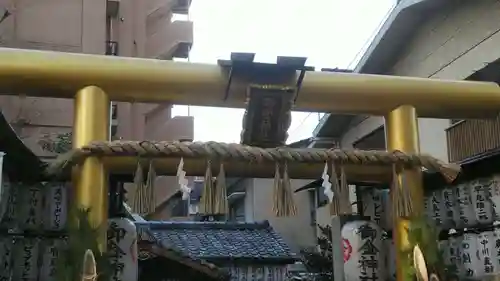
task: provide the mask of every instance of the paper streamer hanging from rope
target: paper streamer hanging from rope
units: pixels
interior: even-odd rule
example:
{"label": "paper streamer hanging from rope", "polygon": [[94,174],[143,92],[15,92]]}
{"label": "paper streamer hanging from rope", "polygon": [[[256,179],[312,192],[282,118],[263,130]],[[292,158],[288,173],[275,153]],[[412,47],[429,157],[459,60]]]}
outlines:
{"label": "paper streamer hanging from rope", "polygon": [[186,173],[184,170],[184,162],[183,158],[181,158],[178,166],[176,175],[178,180],[179,188],[179,189],[182,193],[182,200],[188,200],[192,189],[188,187],[188,181],[186,177]]}
{"label": "paper streamer hanging from rope", "polygon": [[323,192],[325,196],[327,196],[329,203],[332,203],[334,194],[333,193],[331,186],[330,179],[328,172],[328,168],[329,168],[328,162],[325,162],[324,170],[322,176],[323,181],[322,183],[322,187],[324,188]]}

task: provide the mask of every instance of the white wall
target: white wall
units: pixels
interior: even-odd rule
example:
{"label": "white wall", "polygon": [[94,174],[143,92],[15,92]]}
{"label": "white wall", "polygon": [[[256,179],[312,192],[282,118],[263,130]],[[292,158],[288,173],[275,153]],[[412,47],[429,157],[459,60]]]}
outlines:
{"label": "white wall", "polygon": [[[310,247],[314,245],[316,241],[314,233],[314,228],[311,224],[310,210],[311,206],[308,192],[303,192],[295,193],[294,196],[298,211],[298,215],[291,217],[276,217],[273,212],[273,179],[255,179],[248,180],[247,193],[245,200],[247,215],[249,219],[251,218],[256,221],[268,220],[273,227],[284,239],[295,252],[304,247]],[[291,183],[293,191],[315,180],[292,180]]]}
{"label": "white wall", "polygon": [[[420,149],[421,153],[429,154],[445,162],[448,162],[447,145],[446,134],[445,129],[449,127],[450,123],[449,119],[441,119],[419,118],[419,131]],[[369,117],[361,123],[354,127],[349,129],[344,135],[341,140],[341,148],[352,148],[354,143],[365,136],[384,125],[384,117]]]}

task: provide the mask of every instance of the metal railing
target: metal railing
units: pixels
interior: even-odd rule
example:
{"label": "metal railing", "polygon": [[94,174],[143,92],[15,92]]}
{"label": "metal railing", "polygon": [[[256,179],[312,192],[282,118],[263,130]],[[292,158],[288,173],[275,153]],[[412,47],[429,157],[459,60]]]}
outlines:
{"label": "metal railing", "polygon": [[495,119],[487,120],[462,120],[454,124],[447,129],[446,132],[448,147],[448,157],[450,162],[458,162],[496,148],[500,147],[500,116]]}

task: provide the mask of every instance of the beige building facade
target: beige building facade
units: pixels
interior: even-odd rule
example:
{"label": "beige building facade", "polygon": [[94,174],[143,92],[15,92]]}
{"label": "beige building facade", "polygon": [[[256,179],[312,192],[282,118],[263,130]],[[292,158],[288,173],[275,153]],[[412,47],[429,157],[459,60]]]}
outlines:
{"label": "beige building facade", "polygon": [[[177,13],[186,17],[191,0],[149,0],[145,1],[123,0],[0,0],[0,47],[33,49],[104,55],[162,59],[186,58],[193,42],[193,23],[188,20],[175,20]],[[46,159],[54,158],[55,153],[42,148],[39,142],[42,137],[71,132],[73,120],[73,100],[63,99],[0,96],[0,107],[4,115],[27,145],[38,155]],[[186,116],[171,118],[171,104],[144,104],[119,102],[112,105],[112,139],[147,140],[192,140],[194,132],[193,118]],[[161,202],[171,192],[166,188],[158,188],[157,200]],[[168,181],[161,179],[160,186],[170,185]]]}
{"label": "beige building facade", "polygon": [[[500,36],[500,2],[496,0],[466,1],[403,0],[396,6],[355,69],[354,72],[458,80],[467,79],[499,82]],[[432,154],[444,161],[459,162],[500,146],[500,124],[499,120],[480,121],[419,118],[420,152]],[[377,149],[385,149],[384,119],[380,117],[350,116],[341,129],[337,121],[347,116],[332,114],[325,115],[315,132],[317,136],[335,138],[343,148],[359,147]],[[318,220],[328,224],[329,216],[327,208],[322,208],[318,213]]]}

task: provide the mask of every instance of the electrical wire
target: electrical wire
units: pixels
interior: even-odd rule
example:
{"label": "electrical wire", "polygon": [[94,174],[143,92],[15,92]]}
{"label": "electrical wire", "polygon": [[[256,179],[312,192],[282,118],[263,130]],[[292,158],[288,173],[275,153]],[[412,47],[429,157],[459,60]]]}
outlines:
{"label": "electrical wire", "polygon": [[376,36],[380,31],[383,26],[388,19],[390,15],[398,4],[398,2],[392,5],[392,6],[385,15],[383,19],[365,42],[358,52],[357,52],[355,56],[348,65],[347,69],[349,69],[353,68],[353,64],[358,63],[366,52]]}

